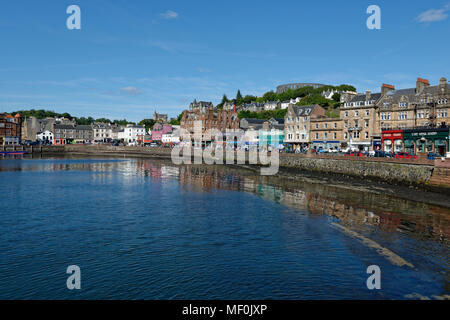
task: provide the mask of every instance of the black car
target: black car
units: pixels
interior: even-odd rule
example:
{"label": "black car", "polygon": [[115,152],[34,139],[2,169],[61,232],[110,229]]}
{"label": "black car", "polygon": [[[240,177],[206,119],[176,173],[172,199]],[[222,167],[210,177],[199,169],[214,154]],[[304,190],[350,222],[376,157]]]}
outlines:
{"label": "black car", "polygon": [[384,151],[380,150],[376,150],[374,156],[375,157],[381,157],[394,158],[394,154]]}

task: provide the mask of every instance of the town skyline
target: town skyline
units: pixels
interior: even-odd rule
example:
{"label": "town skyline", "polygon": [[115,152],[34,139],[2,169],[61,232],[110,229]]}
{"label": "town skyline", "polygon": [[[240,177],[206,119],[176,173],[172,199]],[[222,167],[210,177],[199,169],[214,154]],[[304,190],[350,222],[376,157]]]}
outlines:
{"label": "town skyline", "polygon": [[[219,103],[224,94],[233,99],[238,89],[244,94],[260,96],[282,84],[294,82],[315,82],[333,85],[347,84],[355,86],[358,92],[377,91],[382,83],[389,83],[398,88],[414,87],[417,76],[429,79],[434,85],[450,66],[446,54],[449,44],[443,40],[449,29],[449,2],[415,3],[378,1],[382,16],[382,30],[368,30],[366,24],[368,3],[298,3],[290,1],[256,7],[250,3],[209,4],[205,2],[186,4],[179,1],[151,3],[101,2],[101,6],[84,1],[77,2],[81,9],[82,30],[67,30],[65,24],[68,1],[55,4],[48,2],[38,4],[18,1],[5,4],[0,17],[1,24],[0,34],[4,42],[3,60],[0,64],[2,83],[0,94],[0,112],[10,112],[22,109],[43,109],[69,113],[74,116],[117,119],[125,117],[130,121],[138,121],[148,117],[155,111],[168,113],[170,117],[177,117],[193,99]],[[19,10],[22,3],[27,3],[27,12]]]}

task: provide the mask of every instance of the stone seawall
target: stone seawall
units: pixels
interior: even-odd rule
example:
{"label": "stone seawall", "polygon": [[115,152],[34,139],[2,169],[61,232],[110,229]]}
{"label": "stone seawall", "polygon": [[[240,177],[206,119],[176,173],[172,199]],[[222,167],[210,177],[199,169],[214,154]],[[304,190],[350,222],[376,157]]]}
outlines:
{"label": "stone seawall", "polygon": [[[331,155],[320,155],[320,156],[284,154],[280,154],[280,166],[286,168],[308,171],[356,177],[363,179],[368,178],[393,183],[404,184],[418,186],[427,186],[443,188],[447,191],[450,187],[450,161],[447,159],[442,165],[440,160],[420,160],[373,158],[359,158]],[[36,148],[35,152],[41,152],[44,154],[73,154],[97,156],[111,156],[144,157],[164,159],[170,159],[171,155],[171,149],[166,148],[119,147],[100,145],[87,146],[81,145],[67,145],[65,146],[55,146]]]}
{"label": "stone seawall", "polygon": [[434,167],[433,165],[400,163],[390,162],[372,161],[369,159],[360,160],[350,159],[339,159],[320,157],[322,158],[315,158],[288,156],[282,156],[280,159],[280,167],[297,168],[302,170],[353,176],[364,178],[371,178],[389,182],[408,183],[406,184],[417,185],[426,184],[432,176]]}

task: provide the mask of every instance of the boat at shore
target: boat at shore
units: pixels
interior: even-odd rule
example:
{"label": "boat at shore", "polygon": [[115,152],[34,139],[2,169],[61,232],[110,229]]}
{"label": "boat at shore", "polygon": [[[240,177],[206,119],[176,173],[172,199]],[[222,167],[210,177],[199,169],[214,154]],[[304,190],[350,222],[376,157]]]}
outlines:
{"label": "boat at shore", "polygon": [[23,155],[27,153],[27,151],[0,151],[0,154],[7,155]]}

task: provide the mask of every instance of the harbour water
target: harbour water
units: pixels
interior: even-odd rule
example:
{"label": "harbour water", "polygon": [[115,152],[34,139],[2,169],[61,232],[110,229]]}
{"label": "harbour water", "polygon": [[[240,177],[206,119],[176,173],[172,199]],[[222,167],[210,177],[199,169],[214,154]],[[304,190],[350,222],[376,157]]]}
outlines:
{"label": "harbour water", "polygon": [[[450,294],[450,211],[448,207],[395,197],[395,193],[373,187],[368,191],[362,182],[359,186],[319,181],[311,177],[263,177],[245,169],[225,167],[175,166],[169,162],[141,159],[110,159],[64,158],[30,159],[0,159],[0,299],[387,299],[448,298]],[[366,285],[367,267],[377,264],[381,271],[381,290],[369,290]],[[66,269],[71,264],[81,268],[81,290],[68,290]]]}

